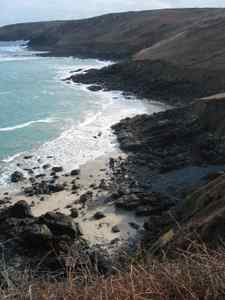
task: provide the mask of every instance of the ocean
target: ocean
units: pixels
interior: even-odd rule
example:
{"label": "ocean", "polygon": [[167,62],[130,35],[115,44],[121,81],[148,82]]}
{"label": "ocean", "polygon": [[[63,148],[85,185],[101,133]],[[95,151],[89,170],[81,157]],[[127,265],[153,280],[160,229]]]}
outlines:
{"label": "ocean", "polygon": [[116,139],[111,130],[111,125],[126,117],[130,117],[137,114],[158,112],[163,109],[162,105],[136,99],[125,99],[121,92],[90,92],[85,85],[66,83],[63,79],[70,76],[77,69],[84,71],[90,68],[100,68],[112,63],[93,59],[81,59],[69,57],[63,58],[47,57],[40,56],[38,52],[33,52],[28,50],[24,41],[16,42],[0,42],[0,185],[6,184],[9,180],[9,175],[16,170],[21,171],[21,163],[25,155],[31,155],[32,159],[28,161],[29,167],[34,167],[37,162],[63,166],[68,171],[98,157],[112,152],[118,147]]}

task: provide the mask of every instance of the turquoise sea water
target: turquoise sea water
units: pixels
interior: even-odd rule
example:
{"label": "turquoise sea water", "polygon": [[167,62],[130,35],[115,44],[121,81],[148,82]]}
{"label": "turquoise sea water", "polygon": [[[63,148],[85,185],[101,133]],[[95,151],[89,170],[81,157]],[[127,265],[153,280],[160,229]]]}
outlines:
{"label": "turquoise sea water", "polygon": [[[91,59],[62,58],[42,57],[33,52],[28,51],[22,42],[14,43],[0,42],[0,183],[4,182],[12,170],[18,169],[18,162],[24,154],[33,154],[33,163],[38,160],[47,161],[51,155],[51,163],[63,165],[66,169],[70,169],[113,150],[116,145],[115,139],[109,127],[122,118],[140,113],[159,111],[163,107],[153,104],[147,104],[138,100],[128,100],[123,98],[120,92],[115,93],[105,92],[89,92],[84,85],[68,84],[61,79],[70,76],[71,72],[79,68],[86,69],[96,67],[101,67],[110,63]],[[98,139],[94,137],[102,132]]]}

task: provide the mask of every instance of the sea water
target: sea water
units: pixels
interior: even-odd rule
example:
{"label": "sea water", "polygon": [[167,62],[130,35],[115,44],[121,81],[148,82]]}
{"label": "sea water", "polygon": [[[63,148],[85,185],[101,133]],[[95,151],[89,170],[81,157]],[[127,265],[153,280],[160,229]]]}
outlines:
{"label": "sea water", "polygon": [[5,184],[13,171],[17,170],[21,171],[20,163],[25,155],[31,155],[33,159],[29,160],[29,166],[34,166],[37,161],[42,164],[49,163],[62,166],[68,171],[90,160],[111,152],[117,147],[116,139],[111,130],[111,126],[123,118],[142,113],[151,113],[163,110],[162,106],[135,99],[125,99],[120,92],[90,92],[85,85],[68,83],[62,80],[78,69],[82,69],[81,73],[90,68],[100,68],[112,63],[93,59],[81,59],[69,57],[64,58],[46,57],[41,56],[37,53],[28,50],[24,41],[16,42],[0,42],[0,184]]}

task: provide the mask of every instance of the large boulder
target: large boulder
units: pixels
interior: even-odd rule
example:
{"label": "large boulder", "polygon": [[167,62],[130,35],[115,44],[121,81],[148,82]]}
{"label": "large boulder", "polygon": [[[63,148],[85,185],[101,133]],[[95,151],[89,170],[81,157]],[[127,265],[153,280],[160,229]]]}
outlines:
{"label": "large boulder", "polygon": [[32,214],[31,209],[27,202],[23,200],[22,200],[18,202],[10,208],[8,209],[8,213],[9,217],[18,218],[27,218],[33,217]]}
{"label": "large boulder", "polygon": [[81,232],[78,224],[74,222],[72,218],[63,214],[59,213],[50,212],[39,218],[40,219],[40,223],[43,224],[47,225],[47,226],[51,231],[54,235],[59,236],[66,235],[73,239],[78,238],[81,234]]}
{"label": "large boulder", "polygon": [[50,246],[54,239],[54,237],[50,229],[44,224],[41,224],[33,223],[24,227],[23,231],[21,235],[22,239],[23,242],[25,247],[34,248],[45,248]]}
{"label": "large boulder", "polygon": [[33,218],[33,217],[30,206],[29,206],[27,202],[23,200],[19,201],[11,207],[1,210],[0,215],[0,222],[5,219],[12,218],[20,219],[29,218]]}

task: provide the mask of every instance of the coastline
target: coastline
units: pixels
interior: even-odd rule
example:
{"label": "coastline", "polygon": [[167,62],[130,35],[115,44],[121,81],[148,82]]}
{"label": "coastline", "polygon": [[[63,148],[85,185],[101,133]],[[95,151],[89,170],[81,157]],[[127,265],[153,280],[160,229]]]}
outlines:
{"label": "coastline", "polygon": [[[13,170],[19,172],[26,170],[28,176],[18,184],[11,184],[1,187],[0,198],[1,210],[14,205],[19,201],[25,200],[31,208],[34,217],[39,217],[50,211],[64,214],[70,216],[72,211],[77,210],[80,215],[74,219],[79,223],[85,239],[92,244],[97,244],[108,249],[113,249],[117,248],[119,244],[124,245],[130,240],[133,240],[138,233],[143,228],[144,218],[135,216],[134,212],[121,211],[114,206],[113,202],[110,198],[113,192],[113,188],[110,182],[113,176],[109,166],[109,162],[112,158],[116,161],[120,161],[122,156],[125,160],[126,154],[119,149],[119,145],[116,143],[117,147],[113,147],[113,152],[107,152],[107,154],[88,161],[79,165],[79,176],[74,178],[70,176],[68,170],[51,175],[51,168],[60,164],[50,157],[45,161],[41,160],[35,153],[24,153],[19,155],[19,160],[16,160],[19,168]],[[42,183],[52,184],[63,189],[53,193],[38,192],[37,195],[27,195],[24,191],[33,185]],[[123,96],[121,91],[111,93],[102,91],[101,98],[110,97],[116,107],[116,100],[122,96],[124,101],[133,103],[142,101],[133,97]],[[146,101],[146,112],[148,111],[148,107],[154,110],[159,111],[166,109],[166,105],[152,102],[152,104]],[[91,194],[91,199],[89,199],[88,207],[82,207],[80,201],[81,195]],[[103,220],[93,220],[93,215],[99,210],[106,211],[106,216]],[[97,93],[89,90],[89,85],[79,84],[81,88],[90,93]],[[95,132],[94,138],[98,141],[104,133]],[[111,231],[113,227],[119,225],[120,229],[117,233]],[[67,75],[62,71],[60,77],[62,81]],[[80,71],[74,73],[82,73],[86,70],[78,68]],[[108,197],[110,203],[104,203]],[[122,120],[126,115],[117,120]],[[73,72],[67,70],[67,74]],[[47,169],[42,167],[49,165]],[[116,139],[116,135],[112,138]],[[74,188],[75,184],[78,187]]]}
{"label": "coastline", "polygon": [[[53,243],[55,248],[61,250],[61,243],[71,244],[78,243],[79,247],[84,243],[87,251],[96,251],[100,256],[102,250],[106,250],[107,256],[113,258],[113,264],[124,249],[129,253],[134,253],[140,245],[153,247],[155,243],[168,228],[173,228],[180,219],[180,211],[184,214],[182,210],[182,203],[191,192],[208,183],[212,172],[217,175],[223,172],[225,164],[224,151],[224,144],[205,125],[194,104],[184,105],[175,108],[163,103],[146,100],[146,113],[148,105],[155,107],[151,114],[133,115],[121,117],[109,129],[117,139],[119,148],[114,152],[107,151],[107,154],[88,161],[77,169],[66,170],[62,164],[35,160],[40,165],[29,168],[22,168],[29,173],[29,178],[24,178],[22,173],[17,171],[11,175],[19,182],[17,193],[10,193],[2,190],[0,202],[3,221],[0,226],[4,226],[2,241],[19,231],[18,252],[15,252],[15,257],[21,259],[23,267],[29,256],[34,255],[29,261],[33,263],[40,258],[27,242],[34,239],[45,255],[49,248],[49,244]],[[106,84],[97,78],[93,82],[89,75],[103,72],[115,68],[110,66],[97,71],[93,70],[67,78],[76,82],[76,76],[81,87],[95,93],[100,91],[104,95],[112,90],[123,90],[122,86]],[[124,100],[134,104],[135,97],[129,93],[119,92],[124,94]],[[91,136],[97,143],[104,132],[94,131]],[[21,161],[29,165],[32,158],[28,156]],[[14,260],[13,245],[8,245],[5,249],[12,251]],[[27,256],[20,258],[21,247]],[[116,104],[116,97],[111,96],[114,107]],[[81,246],[81,256],[85,252]],[[112,78],[108,77],[108,84]]]}

